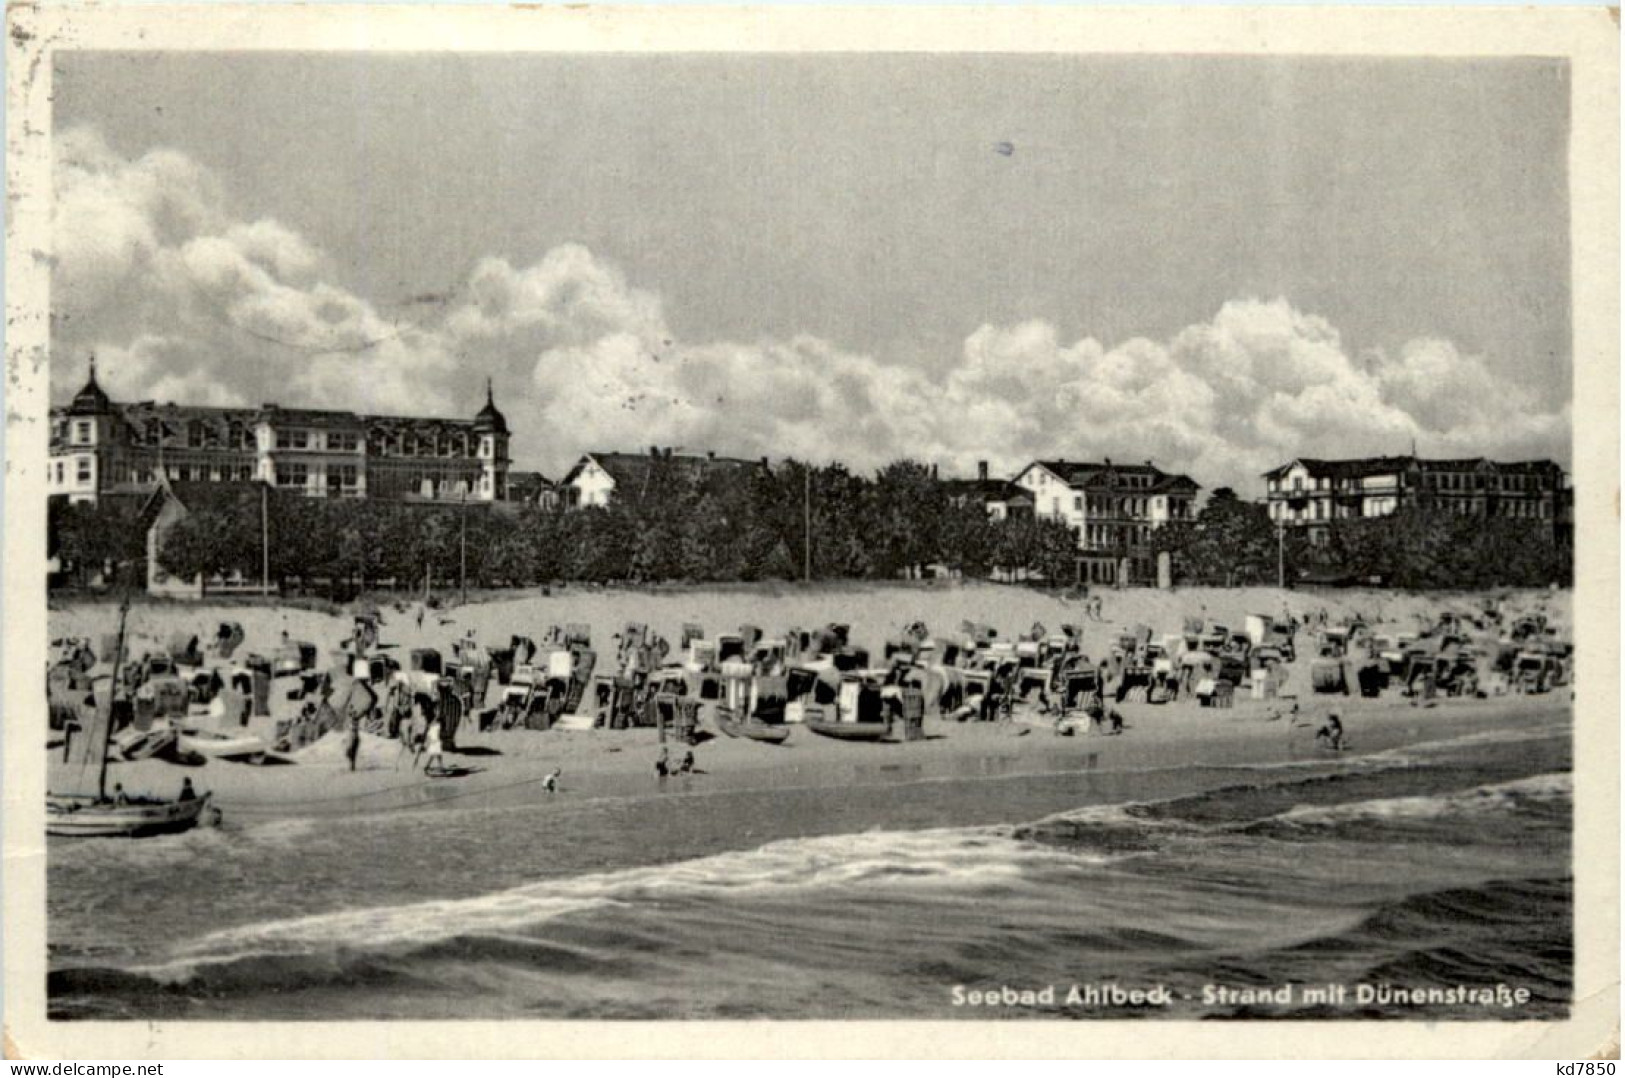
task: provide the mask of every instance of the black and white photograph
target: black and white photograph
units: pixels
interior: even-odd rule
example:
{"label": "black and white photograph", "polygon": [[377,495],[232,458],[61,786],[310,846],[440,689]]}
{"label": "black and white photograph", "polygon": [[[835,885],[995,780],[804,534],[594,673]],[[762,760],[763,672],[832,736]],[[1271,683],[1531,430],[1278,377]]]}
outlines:
{"label": "black and white photograph", "polygon": [[[70,33],[41,53],[50,99],[35,114],[38,343],[7,441],[29,440],[30,535],[43,557],[8,599],[9,663],[8,770],[30,768],[43,907],[37,991],[59,1044],[89,1023],[941,1020],[955,1028],[1007,1022],[1359,1021],[1374,1031],[1571,1021],[1578,1001],[1576,773],[1585,709],[1613,721],[1616,638],[1585,633],[1586,613],[1617,616],[1617,576],[1588,587],[1575,502],[1615,505],[1614,460],[1587,472],[1579,430],[1588,382],[1577,338],[1576,68],[1569,55],[1041,50],[553,48],[518,22],[510,47],[422,47],[76,46]],[[1594,752],[1617,798],[1617,729]],[[1617,551],[1610,514],[1590,548]]]}

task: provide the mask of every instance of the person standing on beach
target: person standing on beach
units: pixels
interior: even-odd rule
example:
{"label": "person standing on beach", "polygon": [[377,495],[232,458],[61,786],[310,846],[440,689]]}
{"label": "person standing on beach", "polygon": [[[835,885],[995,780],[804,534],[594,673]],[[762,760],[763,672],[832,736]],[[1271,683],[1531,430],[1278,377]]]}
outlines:
{"label": "person standing on beach", "polygon": [[350,772],[356,771],[360,744],[360,717],[352,712],[348,719],[345,747],[345,754]]}
{"label": "person standing on beach", "polygon": [[437,717],[430,722],[425,739],[424,750],[427,756],[424,768],[426,773],[432,769],[444,769],[442,742],[442,730],[440,722]]}
{"label": "person standing on beach", "polygon": [[665,745],[661,745],[655,766],[657,779],[663,782],[667,777],[669,773],[669,751]]}

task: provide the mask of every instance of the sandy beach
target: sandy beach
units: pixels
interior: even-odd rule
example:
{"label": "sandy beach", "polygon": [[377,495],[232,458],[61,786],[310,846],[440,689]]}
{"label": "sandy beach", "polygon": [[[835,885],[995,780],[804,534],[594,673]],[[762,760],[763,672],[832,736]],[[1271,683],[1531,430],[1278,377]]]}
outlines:
{"label": "sandy beach", "polygon": [[[699,773],[657,782],[653,765],[660,746],[654,729],[478,733],[466,723],[451,760],[469,772],[453,779],[426,779],[395,741],[366,736],[355,772],[349,771],[337,734],[262,765],[220,760],[189,768],[157,760],[114,764],[109,777],[133,793],[171,794],[187,776],[233,820],[380,812],[445,804],[511,803],[521,799],[625,797],[755,788],[832,788],[974,776],[1326,760],[1313,735],[1328,713],[1338,712],[1349,732],[1349,753],[1361,754],[1524,722],[1533,706],[1547,711],[1568,707],[1568,690],[1538,698],[1442,699],[1423,709],[1392,690],[1379,700],[1312,694],[1307,681],[1313,638],[1304,636],[1280,699],[1257,701],[1239,693],[1232,709],[1204,709],[1191,698],[1164,705],[1120,704],[1127,726],[1122,735],[1057,736],[1045,719],[1019,709],[1012,723],[964,723],[929,717],[924,742],[876,745],[832,741],[800,728],[782,747],[712,735],[693,749]],[[1481,597],[1435,597],[1359,591],[1316,594],[1259,589],[1107,592],[1102,621],[1086,620],[1082,604],[1028,589],[975,584],[933,586],[615,590],[586,589],[496,598],[430,613],[420,628],[413,615],[386,605],[381,639],[390,652],[449,645],[470,631],[494,647],[516,634],[539,637],[550,624],[587,623],[601,654],[621,626],[637,621],[674,640],[687,621],[716,634],[749,622],[774,632],[835,621],[851,623],[853,639],[874,649],[903,623],[923,619],[934,631],[953,632],[963,620],[990,623],[1009,639],[1036,623],[1080,625],[1085,653],[1103,655],[1120,626],[1149,625],[1157,633],[1178,631],[1183,616],[1203,616],[1238,627],[1248,612],[1327,614],[1333,624],[1363,617],[1379,631],[1410,631],[1445,610],[1476,611]],[[245,628],[244,652],[270,653],[285,632],[330,656],[351,629],[350,617],[282,606],[161,604],[134,607],[129,653],[136,657],[183,631],[207,637],[220,621],[239,621]],[[112,606],[80,602],[52,612],[51,635],[100,637],[115,623]],[[1559,625],[1568,623],[1568,593],[1531,593],[1505,597],[1506,610],[1544,609]],[[297,711],[277,680],[272,721]],[[556,767],[564,772],[556,794],[541,790],[542,778]]]}

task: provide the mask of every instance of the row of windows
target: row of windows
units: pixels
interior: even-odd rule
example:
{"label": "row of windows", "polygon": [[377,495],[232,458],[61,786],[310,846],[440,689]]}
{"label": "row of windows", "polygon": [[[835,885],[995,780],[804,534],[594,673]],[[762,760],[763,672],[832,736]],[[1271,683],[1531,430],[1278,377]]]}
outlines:
{"label": "row of windows", "polygon": [[[1345,519],[1354,515],[1350,506],[1337,506],[1335,514],[1330,503],[1324,499],[1314,499],[1306,509],[1295,511],[1281,502],[1270,503],[1270,514],[1273,519],[1291,521],[1323,521],[1334,518]],[[1549,519],[1550,511],[1547,503],[1527,500],[1499,501],[1492,514],[1504,518],[1523,519]],[[1447,500],[1436,503],[1455,515],[1486,516],[1486,500],[1479,498],[1471,499]],[[1396,510],[1398,502],[1391,498],[1368,499],[1361,506],[1361,515],[1368,517],[1386,516]]]}
{"label": "row of windows", "polygon": [[[82,485],[90,482],[92,478],[92,465],[89,458],[83,458],[76,461],[74,476],[76,483]],[[63,485],[66,480],[65,462],[57,460],[54,464],[54,472],[53,477],[56,485]]]}
{"label": "row of windows", "polygon": [[[1480,473],[1428,473],[1423,476],[1423,485],[1430,490],[1471,491],[1535,492],[1553,489],[1551,477],[1528,475],[1488,475]],[[1350,489],[1357,484],[1386,486],[1393,483],[1395,477],[1387,476],[1366,477],[1361,480],[1344,479],[1334,483],[1327,477],[1312,477],[1306,485],[1304,476],[1293,476],[1291,483],[1292,493],[1301,493],[1306,490],[1321,491],[1332,489],[1334,485],[1339,489]],[[1278,478],[1269,480],[1269,490],[1276,493],[1282,490],[1282,480]]]}
{"label": "row of windows", "polygon": [[1093,549],[1113,548],[1125,545],[1143,546],[1149,541],[1152,529],[1152,525],[1110,525],[1092,524],[1085,526],[1084,534],[1086,547]]}
{"label": "row of windows", "polygon": [[[279,462],[276,466],[276,485],[280,487],[308,487],[312,471],[306,463]],[[359,488],[360,479],[359,467],[353,465],[330,465],[325,470],[326,485],[330,490]]]}

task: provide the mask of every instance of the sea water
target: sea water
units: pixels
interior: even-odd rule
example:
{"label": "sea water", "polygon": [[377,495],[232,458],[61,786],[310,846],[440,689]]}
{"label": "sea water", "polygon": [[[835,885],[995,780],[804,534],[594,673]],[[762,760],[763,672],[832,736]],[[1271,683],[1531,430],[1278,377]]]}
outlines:
{"label": "sea water", "polygon": [[953,777],[854,784],[850,789],[675,789],[669,798],[521,799],[421,811],[251,823],[141,841],[52,841],[49,872],[49,1007],[55,1018],[284,1019],[445,1018],[1049,1018],[1338,1017],[1520,1020],[1566,1016],[1572,991],[1571,726],[1559,713],[1511,730],[1493,730],[1378,753],[1268,765],[1019,774],[995,766]]}

